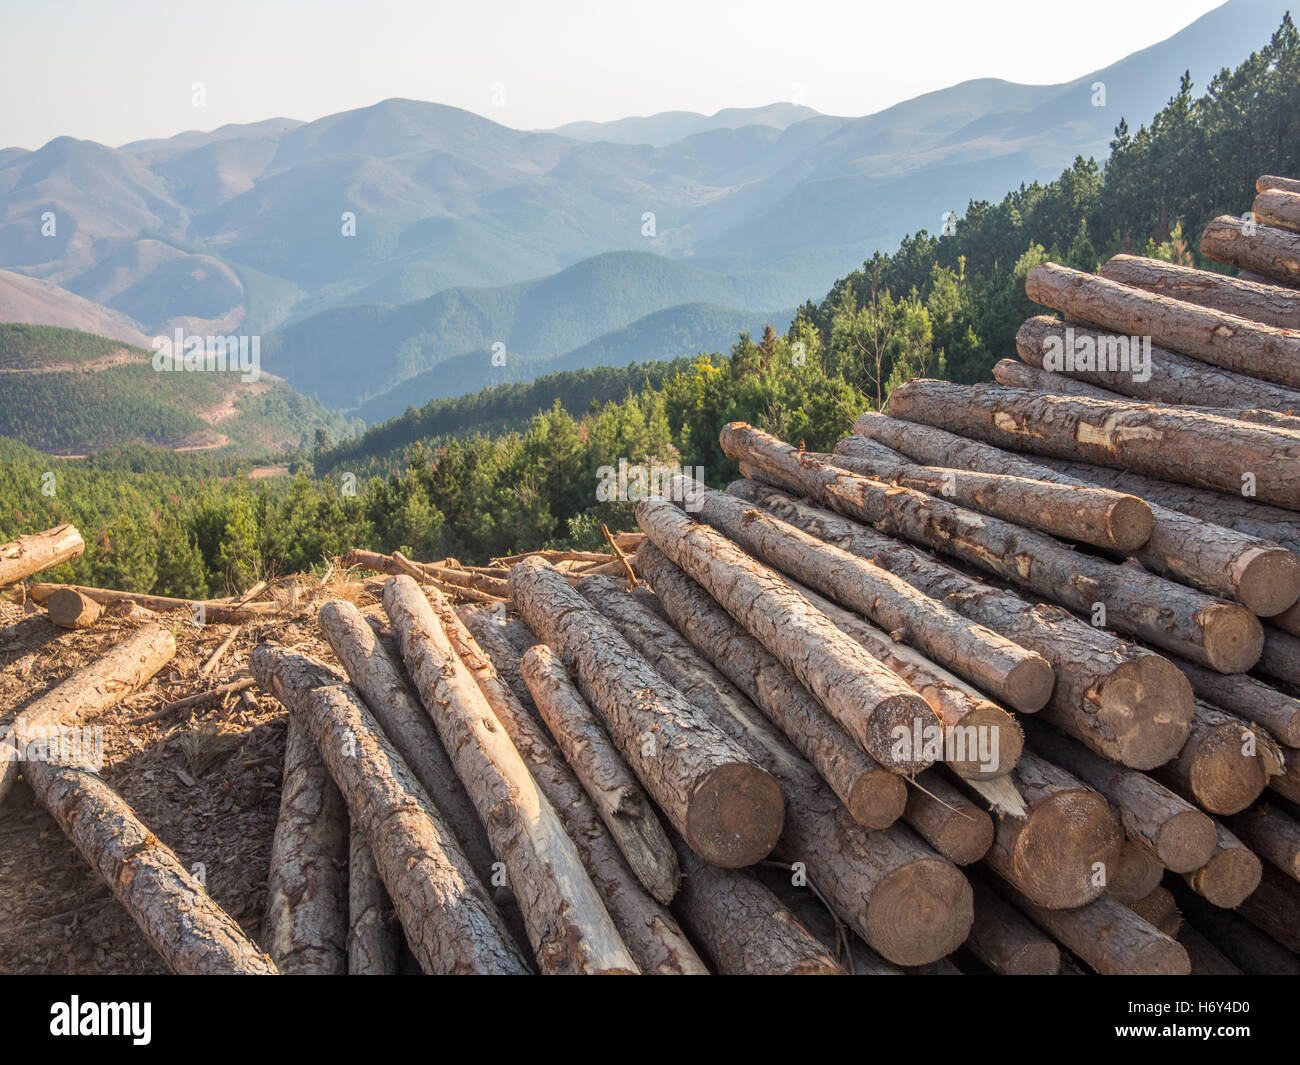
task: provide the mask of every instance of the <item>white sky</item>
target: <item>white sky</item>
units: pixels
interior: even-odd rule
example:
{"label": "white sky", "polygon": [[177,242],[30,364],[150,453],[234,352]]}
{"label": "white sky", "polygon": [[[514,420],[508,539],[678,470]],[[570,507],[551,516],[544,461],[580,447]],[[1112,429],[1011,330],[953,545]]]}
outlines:
{"label": "white sky", "polygon": [[[113,144],[283,115],[308,120],[397,96],[429,100],[469,109],[516,128],[545,128],[580,119],[601,120],[674,109],[704,112],[792,99],[801,84],[806,105],[829,114],[859,115],[971,78],[988,76],[1029,83],[1057,83],[1075,78],[1166,38],[1217,5],[1220,0],[889,0],[751,0],[733,3],[710,0],[352,0],[0,0],[0,146],[36,147],[61,134]],[[192,83],[206,83],[206,107],[191,104]],[[492,102],[496,84],[505,86],[504,107]]]}

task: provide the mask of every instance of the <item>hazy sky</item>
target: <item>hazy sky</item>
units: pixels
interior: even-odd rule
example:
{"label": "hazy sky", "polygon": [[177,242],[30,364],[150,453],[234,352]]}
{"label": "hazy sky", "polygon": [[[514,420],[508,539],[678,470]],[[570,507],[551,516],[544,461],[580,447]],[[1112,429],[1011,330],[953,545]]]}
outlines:
{"label": "hazy sky", "polygon": [[[743,4],[708,0],[457,0],[315,0],[311,3],[246,0],[0,0],[0,146],[36,147],[64,134],[112,144],[282,115],[307,120],[396,96],[430,100],[471,110],[516,128],[545,128],[580,119],[599,120],[677,109],[705,112],[796,98],[827,114],[860,115],[969,78],[989,76],[1030,83],[1066,82],[1167,37],[1220,3],[1214,0],[905,0],[749,0]],[[206,106],[192,104],[193,83],[205,83]]]}

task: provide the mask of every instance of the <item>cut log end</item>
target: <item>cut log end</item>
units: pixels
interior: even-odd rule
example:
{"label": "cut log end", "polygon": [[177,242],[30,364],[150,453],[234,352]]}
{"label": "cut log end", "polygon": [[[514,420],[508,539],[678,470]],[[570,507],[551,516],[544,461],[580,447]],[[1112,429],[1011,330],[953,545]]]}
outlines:
{"label": "cut log end", "polygon": [[708,773],[693,792],[687,813],[687,836],[693,850],[707,862],[725,868],[737,868],[753,864],[767,856],[776,845],[784,822],[785,805],[780,787],[774,777],[753,765],[742,763],[720,765]]}
{"label": "cut log end", "polygon": [[994,837],[993,819],[982,811],[976,811],[973,815],[952,817],[936,828],[934,838],[930,841],[937,851],[959,866],[970,865],[984,856],[992,845]]}
{"label": "cut log end", "polygon": [[1145,655],[1124,661],[1109,674],[1098,696],[1097,721],[1113,738],[1108,756],[1128,767],[1148,770],[1164,764],[1177,755],[1187,740],[1195,704],[1192,688],[1185,675],[1167,659],[1156,655]]}
{"label": "cut log end", "polygon": [[1231,815],[1243,811],[1255,801],[1267,786],[1272,762],[1262,754],[1245,753],[1244,738],[1248,728],[1244,724],[1239,728],[1231,726],[1217,728],[1201,742],[1191,765],[1189,778],[1191,791],[1202,808],[1215,815]]}
{"label": "cut log end", "polygon": [[1251,611],[1239,605],[1226,602],[1211,603],[1202,613],[1201,619],[1204,636],[1204,651],[1208,664],[1218,672],[1227,674],[1247,672],[1258,662],[1264,646],[1264,635],[1262,623]]}
{"label": "cut log end", "polygon": [[1237,589],[1238,599],[1253,613],[1262,617],[1270,617],[1285,611],[1296,603],[1296,599],[1300,594],[1300,560],[1290,551],[1280,548],[1255,550],[1240,566]]}
{"label": "cut log end", "polygon": [[1036,804],[1025,827],[1017,836],[1011,860],[1018,877],[1017,885],[1034,902],[1051,909],[1073,908],[1084,905],[1096,898],[1099,892],[1096,863],[1108,866],[1119,858],[1124,832],[1105,799],[1090,789],[1069,789],[1060,791]]}
{"label": "cut log end", "polygon": [[[974,732],[965,734],[976,738],[964,743],[966,757],[946,760],[945,764],[954,772],[966,779],[991,779],[1006,775],[1017,765],[1024,750],[1024,734],[1014,716],[996,705],[986,703],[977,705],[962,717],[955,728],[963,730],[974,728]],[[959,744],[951,743],[945,753],[950,755],[963,753]],[[995,748],[991,742],[982,748],[977,739],[985,735],[997,743]]]}
{"label": "cut log end", "polygon": [[1262,875],[1262,864],[1253,852],[1243,847],[1232,847],[1219,849],[1205,865],[1188,875],[1188,881],[1195,891],[1215,906],[1226,909],[1232,909],[1238,906],[1256,890],[1260,883]]}
{"label": "cut log end", "polygon": [[1154,529],[1155,519],[1150,506],[1143,500],[1135,496],[1124,496],[1112,506],[1107,516],[1107,530],[1116,548],[1122,551],[1134,551],[1148,542]]}
{"label": "cut log end", "polygon": [[1162,824],[1156,833],[1154,845],[1161,864],[1172,872],[1179,873],[1191,872],[1205,863],[1206,856],[1214,852],[1217,837],[1213,822],[1199,810],[1187,809],[1173,815]]}
{"label": "cut log end", "polygon": [[1055,683],[1055,671],[1049,662],[1042,658],[1029,658],[1013,667],[1006,679],[1005,699],[1011,707],[1022,713],[1033,713],[1042,709],[1050,699]]}
{"label": "cut log end", "polygon": [[893,824],[902,815],[907,803],[907,786],[903,777],[893,773],[875,772],[861,775],[855,781],[845,804],[856,822],[869,829],[883,830]]}
{"label": "cut log end", "polygon": [[951,953],[967,939],[973,919],[973,893],[968,880],[956,867],[945,861],[936,858],[912,861],[890,872],[883,880],[868,902],[866,920],[872,947],[889,961],[906,966],[928,964]]}
{"label": "cut log end", "polygon": [[103,609],[98,603],[71,587],[61,587],[52,592],[46,602],[46,607],[50,620],[57,626],[67,629],[83,629],[91,627],[101,615]]}
{"label": "cut log end", "polygon": [[1155,938],[1139,947],[1133,956],[1133,973],[1145,975],[1188,975],[1190,971],[1190,960],[1185,949],[1174,939],[1165,936],[1161,938]]}
{"label": "cut log end", "polygon": [[[918,694],[892,696],[879,702],[872,711],[867,726],[870,753],[887,768],[905,775],[921,771],[933,763],[933,759],[925,757],[926,751],[924,740],[942,727],[939,717],[926,701]],[[918,750],[913,740],[917,735],[923,738],[923,748]]]}

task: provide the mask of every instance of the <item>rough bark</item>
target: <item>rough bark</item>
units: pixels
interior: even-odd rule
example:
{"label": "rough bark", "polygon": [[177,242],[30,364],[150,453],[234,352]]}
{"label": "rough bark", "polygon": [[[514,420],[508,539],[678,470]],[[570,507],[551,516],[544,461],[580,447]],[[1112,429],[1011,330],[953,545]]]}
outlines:
{"label": "rough bark", "polygon": [[724,867],[741,867],[762,859],[771,851],[779,836],[785,807],[778,784],[733,741],[702,716],[648,665],[615,628],[548,564],[530,558],[511,569],[511,593],[523,617],[576,674],[584,696],[600,714],[617,748],[668,818],[701,858]]}
{"label": "rough bark", "polygon": [[1147,896],[1160,885],[1165,870],[1163,865],[1153,856],[1148,848],[1133,842],[1131,838],[1126,838],[1119,857],[1114,866],[1107,870],[1106,893],[1127,904]]}
{"label": "rough bark", "polygon": [[1270,777],[1280,771],[1283,761],[1282,751],[1265,731],[1236,716],[1198,700],[1187,743],[1175,758],[1151,772],[1160,782],[1209,813],[1220,815],[1235,814],[1247,808],[1261,795]]}
{"label": "rough bark", "polygon": [[364,834],[419,966],[425,973],[525,973],[530,969],[447,823],[357,695],[337,674],[317,661],[264,643],[254,650],[250,664],[261,685],[300,718],[347,803],[352,821]]}
{"label": "rough bark", "polygon": [[392,905],[364,833],[354,824],[350,833],[348,874],[348,908],[347,971],[349,975],[395,975],[398,971],[398,946]]}
{"label": "rough bark", "polygon": [[62,524],[42,532],[21,537],[16,540],[0,545],[0,589],[28,576],[77,558],[84,552],[85,542],[77,529],[70,524]]}
{"label": "rough bark", "polygon": [[1241,970],[1195,928],[1189,924],[1184,923],[1177,938],[1188,954],[1191,965],[1191,976],[1231,976],[1242,975]]}
{"label": "rough bark", "polygon": [[1197,697],[1245,720],[1259,725],[1285,746],[1300,747],[1300,701],[1248,675],[1223,675],[1175,658],[1174,662],[1189,680]]}
{"label": "rough bark", "polygon": [[1178,878],[1170,878],[1168,885],[1189,923],[1246,974],[1263,975],[1300,975],[1300,958],[1234,912],[1217,907],[1200,897]]}
{"label": "rough bark", "polygon": [[1265,866],[1258,887],[1237,907],[1237,911],[1249,922],[1291,951],[1300,953],[1300,884],[1270,866]]}
{"label": "rough bark", "polygon": [[[1224,672],[1243,672],[1259,659],[1264,635],[1259,620],[1241,605],[1214,599],[1150,573],[1136,565],[1122,565],[1075,551],[1052,537],[915,492],[851,474],[810,458],[748,426],[733,423],[722,430],[723,449],[729,457],[741,459],[741,472],[801,490],[848,516],[875,525],[881,532],[939,550],[1090,616],[1103,606],[1106,626],[1141,638]],[[895,391],[894,396],[916,385],[915,381]]]}
{"label": "rough bark", "polygon": [[993,843],[994,827],[992,817],[931,769],[918,775],[915,787],[909,790],[907,806],[902,818],[941,855],[959,866],[969,865],[986,855]]}
{"label": "rough bark", "polygon": [[[721,674],[709,698],[726,700],[732,684],[745,694],[817,770],[857,822],[869,828],[885,829],[902,815],[908,790],[902,777],[886,769],[858,747],[847,734],[765,648],[700,588],[677,571],[679,595],[692,597],[691,613],[698,616],[698,640],[706,634],[712,641],[703,651]],[[609,579],[593,578],[578,587],[585,594],[595,584],[590,600],[619,630],[629,642],[640,646],[651,640],[674,643],[671,627],[643,598],[625,594],[603,582]],[[665,583],[673,581],[664,556],[650,543],[638,548],[638,566],[656,588],[669,595]],[[690,650],[684,639],[679,637],[681,649]]]}
{"label": "rough bark", "polygon": [[795,863],[836,914],[884,958],[898,965],[925,965],[951,953],[965,939],[972,918],[970,886],[958,869],[935,853],[907,828],[896,824],[884,831],[871,831],[858,824],[813,769],[753,705],[710,662],[711,649],[726,646],[727,630],[714,631],[712,625],[724,611],[702,612],[697,605],[709,599],[708,594],[647,541],[638,550],[638,558],[657,593],[673,624],[665,623],[642,606],[643,624],[635,630],[639,647],[657,670],[779,779],[788,800],[788,816],[775,854],[787,863]]}
{"label": "rough bark", "polygon": [[1002,975],[1057,975],[1061,962],[1061,955],[1056,943],[1022,915],[991,888],[983,877],[972,877],[975,918],[965,947],[993,972]]}
{"label": "rough bark", "polygon": [[91,628],[102,614],[102,607],[93,600],[71,587],[57,589],[46,601],[46,609],[52,623],[62,628],[73,630]]}
{"label": "rough bark", "polygon": [[1217,837],[1215,850],[1204,865],[1184,875],[1184,880],[1198,894],[1214,905],[1227,909],[1235,908],[1260,885],[1262,865],[1257,856],[1234,834],[1221,823],[1215,822]]}
{"label": "rough bark", "polygon": [[785,584],[783,580],[713,529],[697,524],[672,503],[652,499],[637,505],[638,523],[657,547],[708,591],[734,617],[808,689],[863,750],[887,768],[904,773],[919,771],[936,760],[912,743],[912,737],[941,733],[940,721],[928,704],[902,681]]}
{"label": "rough bark", "polygon": [[[1130,337],[1152,337],[1152,343],[1223,368],[1292,387],[1300,386],[1300,331],[1279,328],[1112,282],[1102,277],[1048,262],[1032,269],[1025,280],[1028,298],[1063,314]],[[1261,226],[1248,242],[1252,255],[1267,251],[1273,233],[1294,247],[1296,255],[1291,276],[1300,279],[1300,236]],[[1210,224],[1203,237],[1202,248],[1206,251],[1206,241],[1214,242],[1219,220]],[[1252,265],[1250,269],[1274,277],[1279,276]]]}
{"label": "rough bark", "polygon": [[1182,917],[1172,893],[1162,886],[1157,886],[1148,894],[1139,899],[1128,901],[1121,900],[1130,909],[1149,924],[1170,937],[1177,937],[1182,925]]}
{"label": "rough bark", "polygon": [[1256,667],[1257,671],[1277,680],[1284,681],[1293,688],[1300,688],[1300,638],[1268,626],[1265,630],[1263,650]]}
{"label": "rough bark", "polygon": [[60,729],[77,725],[81,721],[108,708],[152,678],[176,653],[175,637],[159,625],[147,625],[19,710],[12,721],[12,732],[0,736],[0,803],[4,800],[20,772],[44,755],[38,754],[58,740]]}
{"label": "rough bark", "polygon": [[[1275,613],[1295,589],[1300,595],[1300,562],[1292,552],[1276,542],[1243,533],[1227,532],[1221,525],[1208,523],[1158,501],[1148,500],[1154,521],[1150,538],[1135,554],[1145,568],[1208,592],[1241,601],[1253,611],[1263,615]],[[1087,472],[1063,468],[1053,461],[1030,460],[940,429],[867,413],[859,418],[854,429],[881,444],[927,461],[949,462],[970,468],[1009,473],[1072,484],[1088,484]],[[854,454],[862,438],[855,436],[840,442],[836,453]]]}
{"label": "rough bark", "polygon": [[[510,627],[501,625],[495,613],[482,607],[460,607],[454,614],[438,613],[459,657],[471,671],[482,693],[539,785],[559,813],[615,923],[643,973],[663,975],[705,975],[709,971],[672,916],[647,893],[627,865],[585,791],[536,715],[503,679],[510,673],[520,677],[519,684],[530,708],[531,698],[519,672],[520,652],[518,645],[505,637]],[[527,648],[535,645],[537,640],[521,621],[513,630]]]}
{"label": "rough bark", "polygon": [[1264,801],[1227,820],[1228,826],[1254,853],[1294,880],[1300,881],[1300,822],[1289,816],[1275,805]]}
{"label": "rough bark", "polygon": [[1300,804],[1300,750],[1288,749],[1284,752],[1285,764],[1281,771],[1269,777],[1268,787],[1279,795],[1293,803]]}
{"label": "rough bark", "polygon": [[1160,864],[1174,872],[1183,873],[1198,869],[1208,861],[1216,846],[1214,822],[1200,810],[1144,773],[1109,762],[1062,734],[1033,722],[1027,722],[1026,729],[1031,748],[1043,758],[1074,775],[1105,797],[1117,810],[1129,839],[1146,848]]}
{"label": "rough bark", "polygon": [[1036,904],[1053,909],[1080,907],[1097,898],[1105,888],[1105,870],[1118,859],[1125,835],[1119,821],[1104,798],[1072,775],[1026,751],[1012,776],[1029,809],[1025,817],[1002,816],[998,821],[994,841],[984,862]]}
{"label": "rough bark", "polygon": [[51,815],[121,903],[170,970],[176,974],[276,974],[271,958],[262,952],[184,867],[174,852],[157,838],[119,795],[87,767],[45,761],[29,763],[24,774],[39,804]]}
{"label": "rough bark", "polygon": [[[503,865],[522,914],[534,954],[543,973],[638,972],[555,809],[542,793],[464,664],[459,660],[428,599],[413,579],[404,576],[390,579],[384,589],[384,608],[398,637],[407,668]],[[440,592],[428,589],[430,600],[442,600]]]}
{"label": "rough bark", "polygon": [[1121,399],[1120,394],[1101,387],[1083,382],[1074,377],[1046,371],[1015,359],[1002,359],[994,365],[992,375],[996,382],[1007,387],[1048,394],[1074,395],[1111,400]]}
{"label": "rough bark", "polygon": [[837,515],[798,502],[780,492],[751,481],[737,481],[727,491],[770,510],[779,517],[890,570],[925,593],[950,604],[955,610],[1042,654],[1053,666],[1057,680],[1050,700],[1040,715],[1101,754],[1135,768],[1147,769],[1165,762],[1181,748],[1187,738],[1194,702],[1191,687],[1178,669],[1161,657],[1084,624],[1058,608],[1026,602],[1015,595],[974,580],[906,546]]}
{"label": "rough bark", "polygon": [[299,717],[290,717],[285,745],[280,809],[272,844],[262,936],[266,948],[281,973],[292,975],[341,975],[347,971],[348,909],[348,821],[345,803]]}
{"label": "rough bark", "polygon": [[1300,286],[1300,235],[1281,228],[1256,224],[1251,232],[1247,232],[1245,220],[1231,216],[1220,216],[1209,223],[1203,232],[1200,247],[1202,254],[1210,259],[1237,267],[1257,277],[1292,287]]}
{"label": "rough bark", "polygon": [[676,893],[681,873],[674,850],[645,793],[597,719],[568,676],[557,655],[547,645],[538,645],[524,654],[520,669],[541,715],[623,855],[643,886],[661,903],[667,904]]}
{"label": "rough bark", "polygon": [[1274,175],[1263,175],[1257,178],[1256,185],[1257,194],[1272,189],[1280,189],[1295,193],[1300,193],[1300,179],[1297,179]]}
{"label": "rough bark", "polygon": [[1281,328],[1296,328],[1300,323],[1300,294],[1293,289],[1271,284],[1265,284],[1157,260],[1129,255],[1116,255],[1098,270],[1101,276],[1118,283]]}
{"label": "rough bark", "polygon": [[1300,233],[1300,192],[1276,187],[1260,191],[1253,203],[1252,210],[1256,223],[1289,231],[1293,233]]}

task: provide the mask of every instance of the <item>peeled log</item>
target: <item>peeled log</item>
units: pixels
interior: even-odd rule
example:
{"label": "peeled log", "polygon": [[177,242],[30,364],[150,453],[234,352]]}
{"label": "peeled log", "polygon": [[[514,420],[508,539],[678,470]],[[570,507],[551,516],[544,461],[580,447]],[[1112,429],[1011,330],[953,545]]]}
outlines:
{"label": "peeled log", "polygon": [[626,860],[644,886],[659,902],[667,904],[677,891],[680,871],[674,849],[642,788],[567,675],[557,655],[546,645],[535,646],[523,656],[520,669],[541,715]]}
{"label": "peeled log", "polygon": [[1229,819],[1228,823],[1233,832],[1257,855],[1294,880],[1300,881],[1300,823],[1272,804],[1261,802],[1251,808]]}
{"label": "peeled log", "polygon": [[[1300,330],[1283,329],[1126,286],[1051,262],[1032,268],[1026,279],[1026,293],[1031,300],[1075,318],[1130,337],[1151,337],[1152,343],[1225,369],[1292,387],[1300,387]],[[1262,250],[1272,233],[1289,239],[1297,254],[1290,275],[1300,279],[1300,236],[1259,226],[1253,250]],[[1219,257],[1205,248],[1221,219],[1209,224],[1202,241],[1202,250],[1213,258]],[[1253,270],[1274,277],[1279,275],[1249,266]]]}
{"label": "peeled log", "polygon": [[1179,751],[1186,739],[1195,703],[1189,682],[1166,660],[1082,623],[1059,608],[1024,601],[1012,593],[980,583],[900,543],[839,516],[795,501],[782,493],[752,481],[736,481],[727,490],[769,510],[777,516],[890,570],[927,594],[944,601],[963,614],[1042,654],[1052,664],[1057,678],[1052,697],[1040,715],[1102,755],[1132,767],[1146,769],[1163,763]]}
{"label": "peeled log", "polygon": [[1098,270],[1101,276],[1115,282],[1281,328],[1300,328],[1300,294],[1291,288],[1256,282],[1158,260],[1128,255],[1116,255]]}
{"label": "peeled log", "polygon": [[915,787],[909,791],[904,820],[941,855],[959,866],[969,865],[985,856],[992,845],[994,836],[993,821],[987,813],[931,769],[918,776]]}
{"label": "peeled log", "polygon": [[[1237,600],[1259,615],[1274,614],[1292,593],[1300,596],[1300,559],[1277,543],[1244,533],[1231,532],[1153,500],[1147,500],[1154,522],[1149,540],[1134,554],[1145,568],[1203,590]],[[1090,483],[1084,474],[1051,461],[1032,460],[933,427],[866,413],[854,425],[858,434],[837,444],[836,454],[854,455],[865,437],[924,461],[958,464],[966,467],[1074,484]]]}
{"label": "peeled log", "polygon": [[1127,904],[1149,895],[1161,883],[1165,870],[1163,865],[1153,856],[1148,848],[1133,842],[1131,838],[1126,838],[1119,857],[1113,868],[1107,870],[1106,893]]}
{"label": "peeled log", "polygon": [[1153,775],[1168,787],[1211,814],[1225,815],[1237,813],[1249,806],[1260,796],[1271,777],[1281,769],[1283,758],[1280,749],[1269,735],[1244,720],[1198,700],[1188,740],[1175,759],[1152,771]]}
{"label": "peeled log", "polygon": [[1256,223],[1289,231],[1293,233],[1300,233],[1300,192],[1276,187],[1260,191],[1254,201],[1251,212]]}
{"label": "peeled log", "polygon": [[[749,633],[696,585],[695,610],[701,633],[707,632],[712,642],[701,650],[722,675],[710,698],[726,699],[726,681],[743,691],[820,774],[857,822],[869,828],[885,829],[902,815],[908,791],[902,777],[882,767],[856,744],[784,667]],[[590,578],[578,587],[631,643],[654,636],[672,642],[663,615],[646,616],[653,608],[642,599],[624,594],[609,578]],[[648,580],[655,582],[648,565],[666,581],[665,558],[651,545],[643,544],[638,550],[638,563]],[[594,583],[597,594],[587,592]]]}
{"label": "peeled log", "polygon": [[[637,505],[637,522],[658,548],[704,588],[805,686],[866,752],[887,768],[903,773],[919,771],[936,760],[910,741],[914,735],[942,734],[939,720],[929,704],[769,570],[710,527],[697,524],[674,505],[662,500],[649,500]],[[907,742],[900,746],[897,735],[907,736]]]}
{"label": "peeled log", "polygon": [[353,825],[350,834],[348,873],[348,912],[347,971],[349,975],[394,975],[398,973],[397,938],[391,902],[364,834],[357,826]]}
{"label": "peeled log", "polygon": [[1262,870],[1258,857],[1242,843],[1240,839],[1220,823],[1216,822],[1217,841],[1215,849],[1204,865],[1184,876],[1187,883],[1193,890],[1215,906],[1227,909],[1235,908],[1259,887]]}
{"label": "peeled log", "polygon": [[347,971],[348,910],[348,821],[345,803],[299,717],[290,717],[285,745],[280,810],[273,838],[267,885],[267,901],[262,936],[267,950],[281,973],[291,975],[341,975]]}
{"label": "peeled log", "polygon": [[52,623],[62,628],[76,630],[89,628],[98,620],[102,613],[102,606],[72,587],[66,587],[55,590],[46,601],[46,609]]}
{"label": "peeled log", "polygon": [[1215,849],[1216,841],[1214,822],[1200,810],[1145,774],[1107,761],[1062,734],[1030,721],[1027,730],[1031,746],[1039,755],[1058,767],[1071,773],[1103,795],[1118,811],[1128,838],[1146,848],[1160,864],[1174,872],[1189,872],[1203,866]]}
{"label": "peeled log", "polygon": [[[544,973],[638,972],[636,965],[613,924],[554,808],[541,792],[463,663],[456,655],[429,601],[413,579],[406,576],[389,579],[384,590],[384,608],[398,637],[407,668],[503,865],[521,910],[535,956]],[[430,599],[442,600],[441,592],[429,588]]]}
{"label": "peeled log", "polygon": [[706,719],[654,671],[605,618],[572,589],[560,573],[540,560],[530,559],[512,566],[510,582],[513,599],[530,627],[547,641],[577,674],[584,695],[602,717],[616,746],[658,805],[696,853],[713,864],[730,868],[752,864],[769,854],[780,834],[785,807],[778,784],[745,751]]}
{"label": "peeled log", "polygon": [[1248,921],[1293,952],[1300,953],[1300,884],[1270,866],[1265,866],[1257,888],[1237,908],[1237,912]]}
{"label": "peeled log", "polygon": [[20,537],[16,540],[0,545],[0,589],[28,576],[77,558],[84,552],[85,542],[77,529],[69,524],[63,524],[42,532]]}
{"label": "peeled log", "polygon": [[[692,486],[692,516],[718,530],[756,559],[808,585],[837,602],[871,618],[887,631],[907,633],[906,640],[930,659],[950,669],[978,687],[1023,712],[1037,712],[1048,700],[1055,679],[1047,660],[986,627],[970,621],[888,571],[728,495],[682,479],[674,479],[670,491],[686,483]],[[670,498],[686,498],[684,490]]]}
{"label": "peeled log", "polygon": [[249,663],[259,683],[303,722],[348,805],[352,821],[363,831],[417,962],[425,973],[526,973],[530,969],[442,815],[404,763],[358,695],[336,673],[314,660],[264,643],[255,649]]}
{"label": "peeled log", "polygon": [[[645,891],[623,858],[585,791],[540,721],[504,679],[509,672],[517,676],[529,706],[532,700],[519,672],[520,650],[494,612],[480,607],[462,606],[453,613],[439,610],[439,617],[460,659],[469,669],[488,703],[540,787],[559,814],[611,916],[643,973],[662,975],[707,975],[708,969],[673,917]],[[537,644],[535,637],[520,621],[513,631],[528,648]]]}
{"label": "peeled log", "polygon": [[168,968],[177,975],[275,975],[275,964],[243,932],[237,923],[212,899],[171,850],[142,823],[127,803],[97,775],[86,768],[44,761],[28,763],[24,774],[39,804],[49,812],[131,916]]}
{"label": "peeled log", "polygon": [[1061,957],[1057,945],[988,886],[983,878],[972,878],[975,918],[965,947],[994,972],[1000,975],[1056,975],[1060,967]]}
{"label": "peeled log", "polygon": [[28,743],[40,750],[62,728],[75,725],[84,719],[113,705],[126,695],[144,684],[176,655],[176,642],[171,632],[158,625],[146,625],[20,710],[13,720],[13,732],[0,743],[0,803],[4,800],[22,768],[35,763],[26,761]]}

